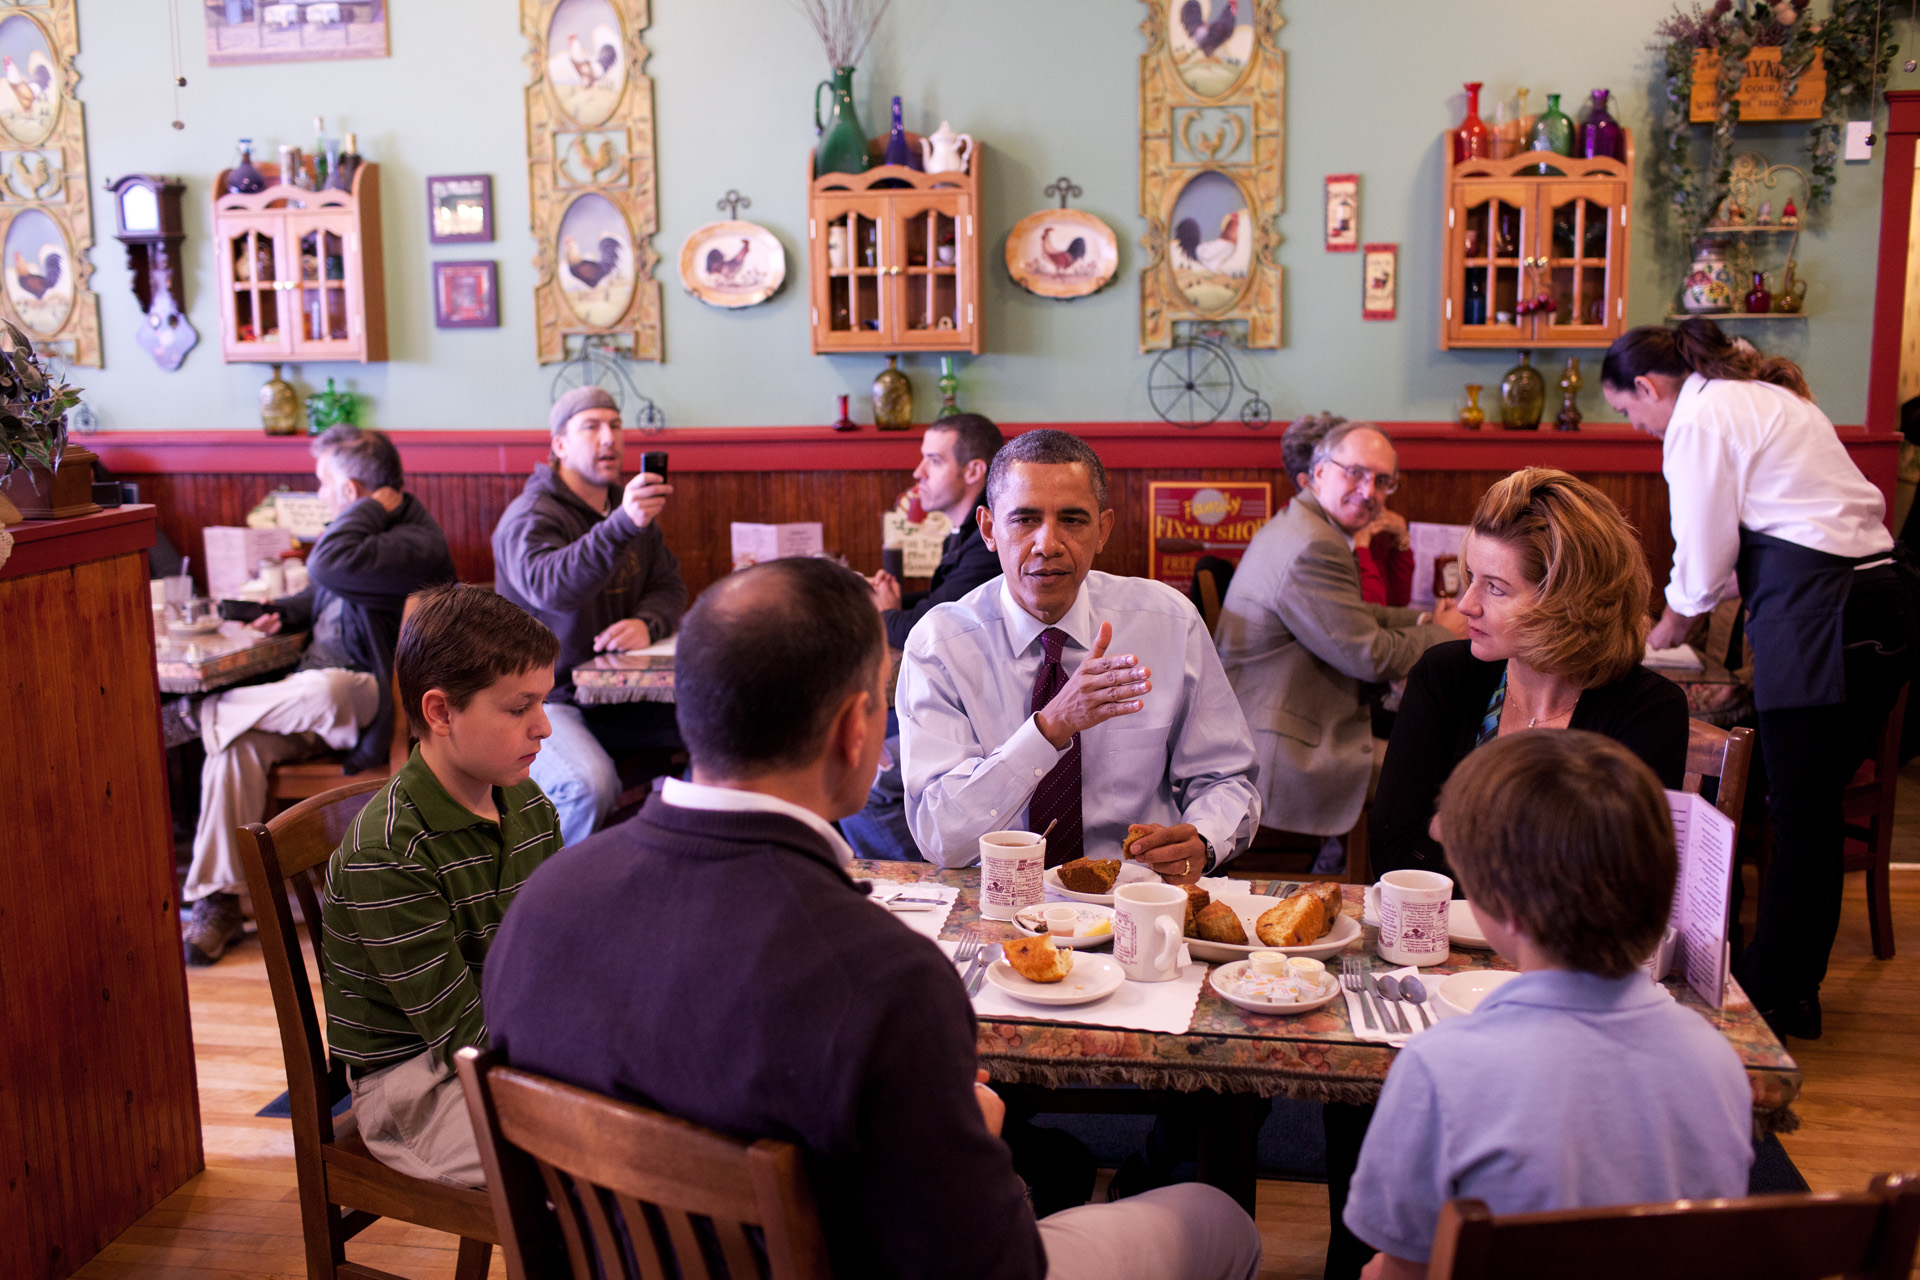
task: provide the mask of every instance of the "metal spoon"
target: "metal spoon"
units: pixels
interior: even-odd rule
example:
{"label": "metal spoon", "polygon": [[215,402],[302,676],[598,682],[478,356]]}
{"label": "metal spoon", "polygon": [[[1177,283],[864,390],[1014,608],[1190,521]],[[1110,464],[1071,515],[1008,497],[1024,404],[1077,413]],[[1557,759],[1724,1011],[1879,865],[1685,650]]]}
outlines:
{"label": "metal spoon", "polygon": [[1426,1026],[1430,1027],[1434,1025],[1433,1018],[1426,1007],[1427,993],[1422,982],[1417,977],[1409,976],[1400,980],[1399,984],[1403,998],[1416,1006]]}
{"label": "metal spoon", "polygon": [[1400,1025],[1399,1030],[1410,1034],[1412,1029],[1400,1003],[1400,993],[1397,980],[1391,975],[1380,975],[1377,981],[1382,994],[1390,1003],[1389,1007]]}

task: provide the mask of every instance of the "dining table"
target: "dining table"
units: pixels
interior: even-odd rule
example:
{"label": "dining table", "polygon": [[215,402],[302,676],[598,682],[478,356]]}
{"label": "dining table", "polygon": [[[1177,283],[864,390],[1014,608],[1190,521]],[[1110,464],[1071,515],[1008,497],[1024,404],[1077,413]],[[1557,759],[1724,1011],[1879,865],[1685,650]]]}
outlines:
{"label": "dining table", "polygon": [[[1200,1178],[1226,1191],[1253,1212],[1258,1132],[1272,1098],[1364,1104],[1377,1102],[1397,1049],[1356,1035],[1343,998],[1312,1011],[1289,1015],[1252,1013],[1226,1001],[1212,986],[1210,965],[1188,1027],[1176,1034],[1049,1019],[1044,1007],[1036,1006],[1031,1017],[980,1017],[977,1043],[980,1063],[997,1083],[1039,1086],[1061,1096],[1123,1087],[1152,1093],[1195,1095],[1200,1109]],[[1802,1086],[1799,1067],[1731,978],[1722,1009],[1708,1006],[1683,980],[1664,983],[1674,999],[1697,1012],[1725,1036],[1746,1067],[1757,1134],[1791,1131],[1799,1123],[1791,1108]],[[1023,929],[979,915],[979,868],[941,869],[922,862],[861,861],[854,862],[851,874],[880,886],[894,882],[952,886],[953,902],[938,937],[956,942],[970,926],[991,943],[1023,935]],[[1491,951],[1455,946],[1444,964],[1422,968],[1422,979],[1478,969],[1512,969],[1512,965]],[[1361,922],[1359,934],[1339,956],[1376,957],[1377,930],[1363,921],[1364,885],[1344,885],[1342,913]],[[1248,892],[1286,896],[1297,882],[1251,879]],[[1328,957],[1328,970],[1338,970],[1340,957]]]}
{"label": "dining table", "polygon": [[[677,633],[642,649],[605,652],[575,665],[572,672],[575,702],[587,706],[647,701],[667,703],[675,702],[674,656],[678,637]],[[892,705],[902,650],[889,649],[888,702]]]}

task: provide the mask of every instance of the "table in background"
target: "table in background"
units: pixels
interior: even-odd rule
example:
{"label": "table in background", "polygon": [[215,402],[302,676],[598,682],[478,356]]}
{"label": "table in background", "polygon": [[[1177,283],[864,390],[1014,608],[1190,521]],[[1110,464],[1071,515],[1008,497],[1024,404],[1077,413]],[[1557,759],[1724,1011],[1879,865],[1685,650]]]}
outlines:
{"label": "table in background", "polygon": [[[1321,1102],[1376,1103],[1397,1049],[1355,1037],[1343,998],[1311,1013],[1288,1016],[1254,1014],[1236,1007],[1215,993],[1210,981],[1203,983],[1189,1030],[1180,1035],[1050,1022],[1037,1009],[1034,1018],[979,1021],[979,1059],[997,1081],[1050,1087],[1123,1086],[1188,1093],[1208,1091],[1230,1100],[1285,1098]],[[1684,982],[1665,984],[1679,1002],[1699,1012],[1729,1040],[1747,1070],[1758,1131],[1789,1131],[1799,1123],[1790,1108],[1802,1085],[1798,1066],[1730,978],[1726,1010],[1709,1009]],[[952,884],[959,892],[941,936],[953,940],[971,923],[991,941],[1020,935],[1013,925],[979,918],[977,868],[939,871],[925,864],[859,860],[853,873],[871,879]],[[1244,1131],[1219,1138],[1245,1147],[1213,1165],[1226,1176],[1208,1176],[1204,1149],[1201,1175],[1251,1208],[1257,1120],[1248,1125],[1245,1106],[1222,1113],[1238,1116]],[[1455,949],[1443,965],[1424,968],[1422,976],[1510,966],[1488,951]],[[1343,952],[1376,958],[1377,929],[1363,924],[1360,937]],[[1364,886],[1344,885],[1345,915],[1361,918]],[[1250,892],[1278,891],[1283,886],[1249,882]]]}
{"label": "table in background", "polygon": [[205,693],[223,689],[257,677],[293,668],[299,661],[307,639],[307,632],[282,633],[270,636],[215,633],[193,639],[161,638],[155,647],[160,689],[167,694]]}
{"label": "table in background", "polygon": [[[674,703],[674,655],[677,634],[642,650],[602,653],[574,667],[572,675],[577,703],[588,706],[643,701]],[[892,706],[901,654],[901,650],[889,649],[890,667],[887,681],[888,701]]]}

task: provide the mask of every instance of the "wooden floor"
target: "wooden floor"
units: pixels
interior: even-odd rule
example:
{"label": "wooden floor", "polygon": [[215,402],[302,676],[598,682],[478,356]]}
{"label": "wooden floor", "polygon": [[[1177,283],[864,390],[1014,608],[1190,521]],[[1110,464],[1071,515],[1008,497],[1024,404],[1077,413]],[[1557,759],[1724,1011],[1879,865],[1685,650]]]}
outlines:
{"label": "wooden floor", "polygon": [[[188,972],[208,1169],[156,1208],[77,1273],[86,1280],[305,1276],[288,1123],[253,1115],[284,1088],[282,1061],[258,946],[250,941],[217,965]],[[1920,1170],[1920,898],[1920,869],[1894,872],[1894,917],[1901,952],[1893,961],[1875,961],[1869,947],[1861,876],[1850,877],[1846,911],[1823,996],[1826,1035],[1820,1042],[1794,1042],[1806,1081],[1797,1109],[1804,1126],[1782,1141],[1815,1190],[1860,1190],[1875,1171]],[[1319,1277],[1326,1237],[1326,1194],[1321,1185],[1265,1181],[1259,1187],[1258,1219],[1267,1245],[1263,1280]],[[455,1256],[450,1236],[382,1221],[348,1247],[352,1260],[423,1280],[452,1277]],[[1895,860],[1920,863],[1920,767],[1919,761],[1903,777]],[[506,1273],[496,1252],[493,1277]]]}

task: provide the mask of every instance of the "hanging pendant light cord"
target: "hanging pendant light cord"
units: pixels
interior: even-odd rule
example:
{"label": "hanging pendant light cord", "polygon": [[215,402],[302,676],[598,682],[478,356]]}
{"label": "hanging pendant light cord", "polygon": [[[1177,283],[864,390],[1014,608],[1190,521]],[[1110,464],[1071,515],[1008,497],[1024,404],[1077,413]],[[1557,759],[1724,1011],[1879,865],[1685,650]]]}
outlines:
{"label": "hanging pendant light cord", "polygon": [[183,130],[185,126],[181,114],[180,91],[188,83],[182,72],[182,52],[178,0],[168,0],[168,9],[173,79],[173,101],[174,109],[171,127],[175,130]]}

